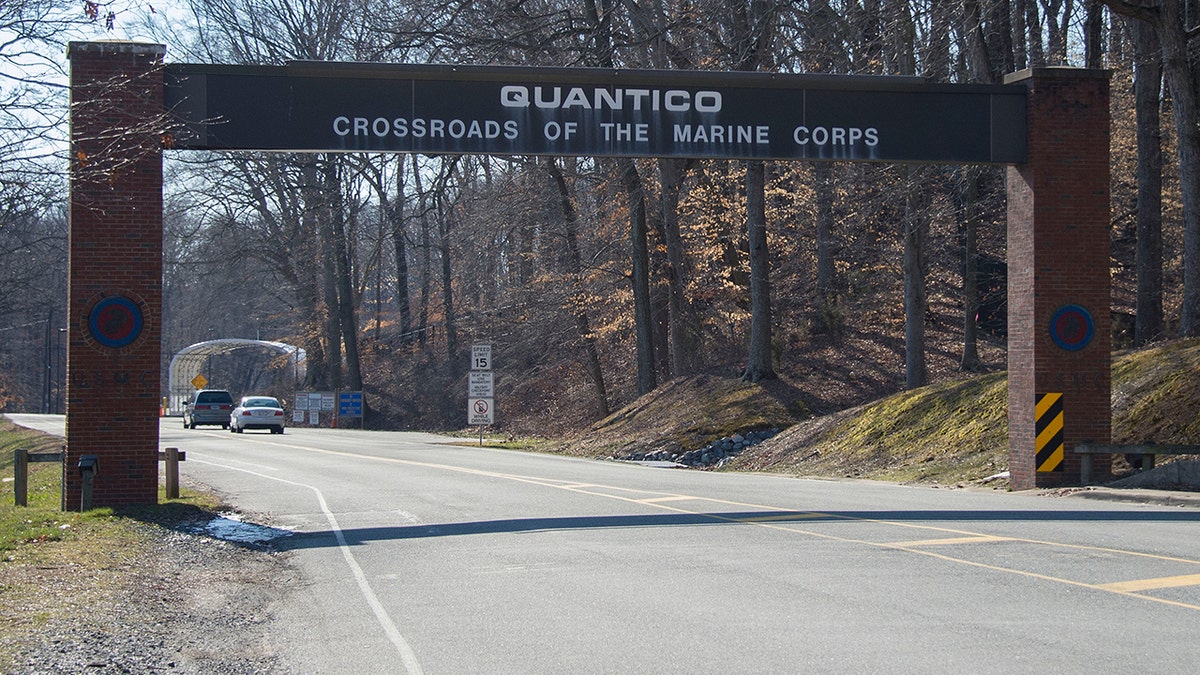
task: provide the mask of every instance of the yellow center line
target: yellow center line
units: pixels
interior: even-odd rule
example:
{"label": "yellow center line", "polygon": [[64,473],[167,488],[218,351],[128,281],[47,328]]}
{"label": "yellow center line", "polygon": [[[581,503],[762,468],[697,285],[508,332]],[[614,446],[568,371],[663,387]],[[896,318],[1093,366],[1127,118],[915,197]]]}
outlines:
{"label": "yellow center line", "polygon": [[1135,593],[1141,591],[1200,585],[1200,574],[1174,576],[1127,581],[1099,585],[1101,589],[1117,592]]}
{"label": "yellow center line", "polygon": [[[877,548],[902,549],[910,553],[987,570],[1140,599],[1181,608],[1200,611],[1200,606],[1142,594],[1136,591],[1179,586],[1200,585],[1200,575],[1188,575],[1152,580],[1097,584],[1083,582],[965,559],[921,549],[921,542],[963,540],[970,541],[995,540],[1182,563],[1200,566],[1197,560],[1103,547],[1012,537],[1001,537],[958,529],[855,516],[814,512],[790,512],[780,515],[777,507],[669,493],[660,493],[616,486],[586,484],[419,461],[359,454],[265,440],[261,444],[290,448],[322,454],[405,465],[510,480],[642,505],[682,514],[703,516],[718,521],[743,524],[808,536],[814,538]],[[933,540],[914,540],[909,547],[899,543],[880,542],[840,536],[782,525],[781,521],[798,520],[803,518],[854,521],[962,535],[953,539]],[[673,507],[665,502],[691,500],[769,512],[760,517],[737,517]],[[587,489],[583,487],[638,494],[657,494],[659,497],[637,498]],[[1198,580],[1184,583],[1168,583],[1162,580],[1193,579]],[[1168,584],[1164,586],[1146,585],[1153,580]]]}
{"label": "yellow center line", "polygon": [[828,514],[815,512],[798,512],[794,513],[789,513],[761,516],[744,517],[734,519],[738,522],[750,524],[768,522],[791,521],[810,519],[822,519],[832,517]]}
{"label": "yellow center line", "polygon": [[970,536],[951,538],[917,540],[898,542],[890,542],[887,545],[897,548],[909,548],[923,546],[935,546],[980,543],[1006,541],[1012,541],[1012,539],[1007,537],[984,535],[978,536]]}

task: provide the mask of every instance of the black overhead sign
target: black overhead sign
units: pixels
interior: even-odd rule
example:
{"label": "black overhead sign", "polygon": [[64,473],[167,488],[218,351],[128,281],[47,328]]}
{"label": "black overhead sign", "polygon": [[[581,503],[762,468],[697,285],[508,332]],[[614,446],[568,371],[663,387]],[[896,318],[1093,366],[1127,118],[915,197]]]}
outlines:
{"label": "black overhead sign", "polygon": [[1019,85],[999,86],[930,84],[919,78],[684,71],[651,71],[507,67],[469,67],[298,62],[278,67],[175,64],[166,66],[165,107],[187,126],[174,134],[174,147],[183,149],[382,152],[831,160],[963,163],[1025,163],[1025,88]]}

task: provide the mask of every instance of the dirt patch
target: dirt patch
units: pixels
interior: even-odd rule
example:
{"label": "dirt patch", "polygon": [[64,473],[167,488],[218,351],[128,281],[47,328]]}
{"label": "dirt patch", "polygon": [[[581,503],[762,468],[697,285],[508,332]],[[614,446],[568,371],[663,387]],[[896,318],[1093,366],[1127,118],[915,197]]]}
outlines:
{"label": "dirt patch", "polygon": [[764,429],[781,429],[808,415],[808,410],[796,391],[782,381],[774,380],[752,384],[733,378],[701,375],[671,381],[593,425],[585,432],[564,440],[554,448],[559,452],[580,456],[621,458],[637,453],[669,452],[674,453],[695,450],[710,442],[732,434]]}
{"label": "dirt patch", "polygon": [[139,524],[145,531],[147,546],[109,567],[80,576],[70,566],[56,567],[50,555],[39,565],[15,564],[0,566],[0,584],[35,584],[40,590],[18,606],[0,609],[1,620],[23,624],[21,644],[5,645],[16,656],[5,672],[19,675],[48,673],[135,673],[162,672],[228,675],[283,672],[268,630],[272,607],[297,581],[285,554],[228,543],[200,534],[192,534],[153,524]]}

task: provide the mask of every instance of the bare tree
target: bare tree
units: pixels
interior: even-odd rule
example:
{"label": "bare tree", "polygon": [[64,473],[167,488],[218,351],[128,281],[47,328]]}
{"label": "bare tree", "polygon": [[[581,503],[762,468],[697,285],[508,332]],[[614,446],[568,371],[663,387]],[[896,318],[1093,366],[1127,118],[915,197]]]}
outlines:
{"label": "bare tree", "polygon": [[1134,344],[1145,345],[1163,336],[1163,276],[1162,261],[1163,249],[1162,234],[1163,164],[1160,116],[1162,85],[1162,68],[1157,41],[1153,28],[1144,22],[1130,20],[1135,42],[1134,81],[1137,136],[1137,292]]}
{"label": "bare tree", "polygon": [[[547,158],[544,165],[559,192],[564,235],[568,250],[567,269],[578,292],[583,266],[582,257],[579,245],[579,231],[578,214],[566,183],[563,173],[556,160]],[[599,357],[596,338],[592,331],[589,314],[584,303],[578,302],[574,312],[576,328],[584,349],[587,365],[587,370],[595,389],[599,417],[606,417],[609,413],[608,395],[604,376]]]}
{"label": "bare tree", "polygon": [[1197,80],[1189,53],[1191,42],[1197,34],[1185,21],[1186,16],[1181,3],[1169,0],[1145,4],[1120,0],[1102,0],[1111,10],[1146,22],[1153,28],[1161,47],[1163,75],[1170,91],[1177,135],[1177,148],[1184,221],[1184,280],[1179,332],[1181,336],[1200,336],[1200,124],[1200,95],[1197,88]]}

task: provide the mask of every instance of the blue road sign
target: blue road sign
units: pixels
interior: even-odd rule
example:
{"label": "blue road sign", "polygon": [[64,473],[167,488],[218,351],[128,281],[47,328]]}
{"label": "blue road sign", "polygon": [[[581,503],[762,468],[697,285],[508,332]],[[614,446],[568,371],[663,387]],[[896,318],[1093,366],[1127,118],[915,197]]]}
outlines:
{"label": "blue road sign", "polygon": [[362,417],[363,413],[363,392],[359,391],[344,391],[338,393],[338,416],[343,418],[350,417]]}

